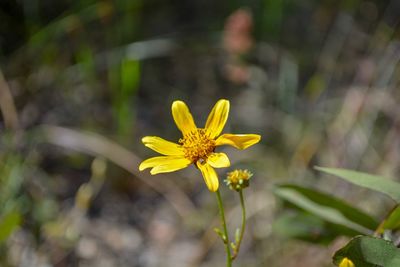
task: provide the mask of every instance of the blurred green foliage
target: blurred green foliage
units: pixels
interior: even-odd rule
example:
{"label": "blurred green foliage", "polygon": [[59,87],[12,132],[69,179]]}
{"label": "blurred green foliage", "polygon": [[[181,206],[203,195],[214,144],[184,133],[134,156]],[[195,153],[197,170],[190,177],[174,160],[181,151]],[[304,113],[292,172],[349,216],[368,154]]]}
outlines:
{"label": "blurred green foliage", "polygon": [[[336,237],[342,235],[356,236],[358,232],[365,235],[356,237],[343,247],[336,252],[333,258],[334,262],[338,267],[345,258],[349,259],[357,266],[395,266],[399,263],[400,257],[400,250],[394,242],[398,242],[398,237],[399,213],[398,204],[389,212],[379,225],[377,222],[366,214],[329,195],[306,188],[290,184],[278,186],[275,190],[275,194],[286,201],[318,217],[313,220],[305,220],[305,217],[296,216],[295,221],[288,221],[286,214],[275,222],[276,227],[281,234],[313,242],[321,241],[321,238],[315,238],[316,234],[319,237],[326,237],[330,231],[320,226],[317,233],[315,231],[315,227],[318,218],[329,222],[347,227],[355,231],[354,233],[339,230]],[[339,169],[316,167],[316,169],[322,172],[335,175],[358,186],[366,187],[372,190],[383,193],[391,197],[397,202],[400,183],[386,179],[382,177],[344,169]],[[329,242],[332,242],[334,238],[330,238]],[[299,229],[293,231],[289,229]]]}
{"label": "blurred green foliage", "polygon": [[400,262],[400,249],[394,246],[392,242],[381,239],[363,236],[358,236],[353,239],[344,247],[334,254],[334,263],[338,266],[342,259],[345,257],[349,258],[356,266],[374,267],[375,266],[396,267]]}

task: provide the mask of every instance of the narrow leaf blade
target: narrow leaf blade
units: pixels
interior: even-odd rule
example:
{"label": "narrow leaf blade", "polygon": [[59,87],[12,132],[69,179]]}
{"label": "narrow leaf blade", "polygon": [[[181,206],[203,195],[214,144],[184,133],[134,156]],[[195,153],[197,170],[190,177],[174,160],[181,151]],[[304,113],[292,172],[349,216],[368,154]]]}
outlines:
{"label": "narrow leaf blade", "polygon": [[281,198],[331,223],[344,226],[363,234],[371,234],[377,226],[377,222],[368,215],[357,209],[333,197],[318,191],[294,185],[282,185],[275,188],[274,193]]}
{"label": "narrow leaf blade", "polygon": [[380,192],[390,197],[397,202],[400,202],[400,183],[395,182],[386,178],[380,176],[344,169],[330,168],[318,167],[314,167],[319,171],[337,176],[347,181],[356,185],[370,189],[375,191]]}

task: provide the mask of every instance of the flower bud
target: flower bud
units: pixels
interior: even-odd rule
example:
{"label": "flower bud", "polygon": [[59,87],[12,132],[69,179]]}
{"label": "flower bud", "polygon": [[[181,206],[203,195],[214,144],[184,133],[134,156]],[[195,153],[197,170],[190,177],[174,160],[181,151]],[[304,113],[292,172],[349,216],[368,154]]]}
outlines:
{"label": "flower bud", "polygon": [[253,174],[249,171],[247,169],[243,170],[239,169],[235,169],[234,171],[230,172],[227,174],[227,178],[224,180],[231,190],[239,191],[249,186],[249,181]]}
{"label": "flower bud", "polygon": [[355,267],[354,263],[349,259],[346,257],[344,258],[343,258],[339,266],[340,267]]}

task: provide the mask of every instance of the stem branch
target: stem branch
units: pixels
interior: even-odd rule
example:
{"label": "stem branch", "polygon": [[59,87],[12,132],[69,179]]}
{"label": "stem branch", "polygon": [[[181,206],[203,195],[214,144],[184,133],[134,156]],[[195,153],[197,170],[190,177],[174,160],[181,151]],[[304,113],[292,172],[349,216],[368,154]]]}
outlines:
{"label": "stem branch", "polygon": [[241,243],[243,238],[246,224],[246,212],[245,205],[244,201],[243,192],[242,190],[239,191],[241,207],[242,211],[242,226],[241,226],[239,239],[237,242],[237,243],[233,252],[232,259],[233,260],[236,258],[239,252]]}

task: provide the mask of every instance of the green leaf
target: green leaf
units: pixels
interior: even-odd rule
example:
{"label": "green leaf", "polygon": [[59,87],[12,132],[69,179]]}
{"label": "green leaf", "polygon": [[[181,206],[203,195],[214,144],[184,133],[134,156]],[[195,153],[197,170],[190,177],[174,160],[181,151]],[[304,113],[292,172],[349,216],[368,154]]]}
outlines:
{"label": "green leaf", "polygon": [[141,71],[140,66],[140,62],[136,60],[128,59],[124,59],[121,63],[121,84],[122,98],[128,97],[133,93],[138,90],[138,88],[140,81],[140,77]]}
{"label": "green leaf", "polygon": [[365,213],[354,207],[340,200],[325,193],[295,185],[281,185],[275,188],[274,193],[278,196],[287,201],[331,223],[341,225],[363,234],[370,234],[379,225],[375,220]]}
{"label": "green leaf", "polygon": [[123,136],[127,136],[131,135],[131,125],[134,120],[135,116],[134,110],[132,107],[135,98],[134,96],[138,89],[140,84],[140,78],[141,72],[140,65],[140,61],[135,60],[126,58],[122,60],[121,65],[120,72],[120,87],[121,91],[117,92],[115,107],[116,106],[117,110],[119,133]]}
{"label": "green leaf", "polygon": [[351,240],[348,244],[336,252],[333,257],[333,263],[338,266],[342,260],[342,259],[346,257],[352,261],[355,266],[372,267],[378,266],[391,267],[398,267],[400,260],[400,250],[392,242],[377,238],[365,236],[357,236]]}
{"label": "green leaf", "polygon": [[400,256],[396,255],[398,256],[396,256],[389,261],[388,260],[387,267],[399,267],[400,265]]}
{"label": "green leaf", "polygon": [[294,238],[315,243],[324,243],[326,244],[333,240],[338,234],[333,231],[329,228],[329,224],[320,218],[316,216],[306,212],[286,211],[278,217],[274,222],[272,226],[274,232],[281,236],[289,238]]}
{"label": "green leaf", "polygon": [[400,183],[398,183],[383,177],[355,171],[343,169],[328,168],[320,167],[314,167],[318,170],[326,173],[335,175],[343,179],[356,185],[370,189],[385,194],[390,197],[397,202],[400,202]]}
{"label": "green leaf", "polygon": [[21,221],[21,216],[19,212],[17,211],[12,211],[5,215],[0,219],[0,242],[1,242],[5,241],[14,230],[20,225]]}

